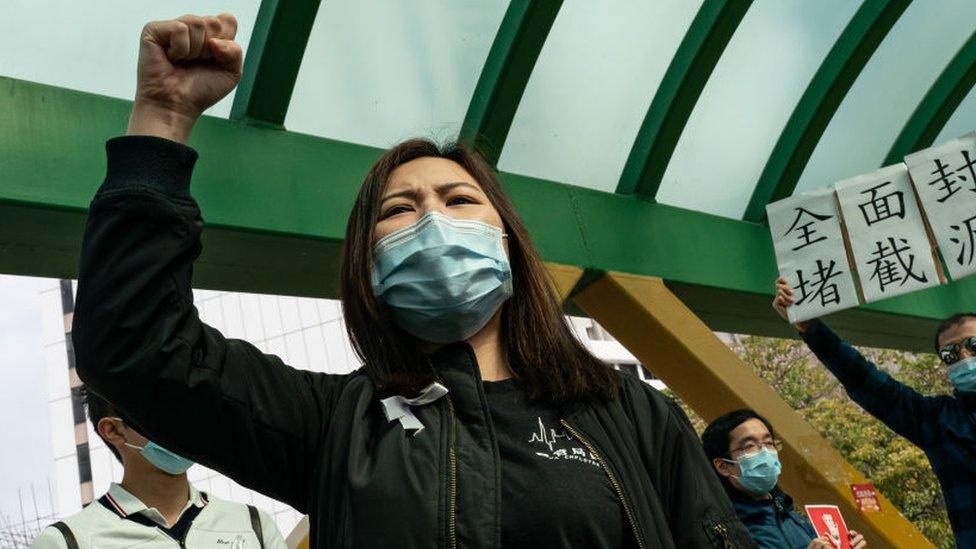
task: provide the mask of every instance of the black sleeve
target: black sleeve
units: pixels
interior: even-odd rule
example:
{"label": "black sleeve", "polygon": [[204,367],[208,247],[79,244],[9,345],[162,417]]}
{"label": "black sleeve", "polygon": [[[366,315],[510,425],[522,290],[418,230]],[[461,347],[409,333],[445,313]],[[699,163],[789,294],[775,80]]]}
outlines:
{"label": "black sleeve", "polygon": [[753,548],[758,546],[738,519],[727,495],[704,452],[699,439],[686,415],[676,403],[660,395],[667,403],[667,418],[660,441],[660,466],[652,477],[669,518],[671,533],[677,547],[700,548]]}
{"label": "black sleeve", "polygon": [[937,443],[938,431],[931,426],[938,424],[943,398],[925,396],[895,379],[866,358],[855,348],[843,340],[822,321],[817,321],[811,328],[801,335],[806,344],[826,367],[843,385],[851,399],[900,435],[921,448],[928,448]]}
{"label": "black sleeve", "polygon": [[111,402],[148,437],[182,455],[225,474],[241,484],[285,502],[304,513],[307,509],[309,481],[318,456],[318,445],[330,416],[331,404],[346,377],[300,371],[283,364],[279,358],[264,354],[247,342],[225,339],[218,331],[202,323],[191,299],[192,264],[201,251],[200,236],[203,224],[199,209],[188,190],[196,153],[193,149],[165,139],[132,135],[107,142],[108,168],[106,179],[93,200],[82,245],[76,306],[72,330],[78,376],[95,392]]}

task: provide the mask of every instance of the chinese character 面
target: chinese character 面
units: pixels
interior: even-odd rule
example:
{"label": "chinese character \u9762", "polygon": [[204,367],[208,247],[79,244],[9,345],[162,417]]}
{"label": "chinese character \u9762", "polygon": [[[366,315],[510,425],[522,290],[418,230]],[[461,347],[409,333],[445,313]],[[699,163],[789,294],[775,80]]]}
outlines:
{"label": "chinese character \u9762", "polygon": [[[797,251],[807,246],[827,239],[826,235],[814,238],[817,229],[810,229],[814,225],[819,221],[824,221],[833,217],[829,215],[818,215],[801,207],[794,208],[798,212],[793,223],[783,236],[787,235],[795,230],[799,232],[797,239],[803,242],[798,246],[793,248],[792,251]],[[800,223],[805,214],[811,218],[807,223],[801,225]]]}
{"label": "chinese character \u9762", "polygon": [[[870,279],[878,281],[879,291],[884,292],[886,287],[898,283],[902,286],[912,279],[922,282],[927,282],[927,276],[923,273],[919,275],[913,272],[915,258],[914,254],[908,253],[906,259],[902,253],[912,250],[906,239],[897,239],[889,237],[887,244],[881,241],[876,242],[876,250],[872,253],[873,259],[867,262],[874,266]],[[902,242],[900,247],[898,241]]]}
{"label": "chinese character \u9762", "polygon": [[869,201],[858,205],[866,222],[869,227],[878,222],[895,217],[904,219],[905,215],[905,200],[903,191],[897,191],[879,196],[878,190],[892,183],[888,181],[869,189],[861,192],[861,194],[870,194]]}

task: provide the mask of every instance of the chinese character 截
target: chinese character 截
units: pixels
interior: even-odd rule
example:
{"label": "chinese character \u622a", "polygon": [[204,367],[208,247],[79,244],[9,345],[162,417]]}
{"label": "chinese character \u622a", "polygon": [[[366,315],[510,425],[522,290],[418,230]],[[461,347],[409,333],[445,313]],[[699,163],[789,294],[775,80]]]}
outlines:
{"label": "chinese character \u622a", "polygon": [[900,247],[895,238],[889,237],[887,245],[881,241],[876,242],[877,249],[871,254],[876,257],[867,262],[874,266],[870,280],[878,279],[879,291],[884,292],[887,286],[900,282],[899,286],[904,286],[911,278],[921,282],[927,282],[927,277],[924,272],[920,275],[913,272],[915,258],[914,254],[908,253],[907,261],[902,253],[911,250],[906,239],[898,239],[902,243]]}

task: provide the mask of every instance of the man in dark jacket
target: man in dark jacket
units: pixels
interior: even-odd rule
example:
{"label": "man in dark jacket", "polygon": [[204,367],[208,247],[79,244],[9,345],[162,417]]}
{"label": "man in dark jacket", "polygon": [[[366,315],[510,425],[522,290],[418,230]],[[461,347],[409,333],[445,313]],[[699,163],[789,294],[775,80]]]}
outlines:
{"label": "man in dark jacket", "polygon": [[[973,458],[976,453],[976,313],[961,313],[948,318],[935,330],[935,348],[955,389],[954,395],[924,396],[896,380],[865,358],[853,347],[838,337],[826,324],[818,319],[794,324],[807,345],[834,376],[843,384],[849,396],[863,408],[925,452],[940,483],[957,546],[961,548],[976,548],[976,462]],[[776,296],[772,306],[786,320],[786,308],[793,304],[793,293],[786,280],[781,278],[776,281]]]}
{"label": "man in dark jacket", "polygon": [[[817,538],[815,530],[806,518],[794,511],[792,498],[777,486],[781,465],[778,458],[778,451],[782,445],[767,420],[752,410],[742,409],[721,416],[708,425],[702,436],[704,448],[729,495],[738,516],[761,548],[778,549],[829,549],[834,546],[826,538]],[[852,531],[850,537],[851,548],[858,549],[867,546],[863,536]]]}

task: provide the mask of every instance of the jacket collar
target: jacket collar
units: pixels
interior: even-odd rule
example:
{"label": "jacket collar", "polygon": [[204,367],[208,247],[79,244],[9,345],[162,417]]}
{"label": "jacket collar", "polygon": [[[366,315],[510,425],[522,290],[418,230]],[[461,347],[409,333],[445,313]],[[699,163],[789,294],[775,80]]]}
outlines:
{"label": "jacket collar", "polygon": [[741,504],[742,506],[754,508],[764,508],[773,506],[777,506],[783,508],[792,509],[793,503],[793,499],[787,494],[777,485],[770,492],[771,498],[765,499],[754,499],[736,488],[726,481],[722,484],[725,484],[731,500],[737,507]]}
{"label": "jacket collar", "polygon": [[467,342],[462,341],[447,344],[427,356],[432,366],[436,372],[440,374],[444,370],[459,370],[466,373],[472,373],[480,378],[480,372],[478,368],[477,361],[473,349]]}
{"label": "jacket collar", "polygon": [[[135,496],[123,488],[120,484],[112,483],[109,488],[106,497],[113,510],[123,518],[136,514],[141,514],[164,526],[166,522],[157,509],[149,507]],[[207,502],[206,497],[191,484],[189,484],[189,499],[181,514],[192,506],[203,508]]]}

